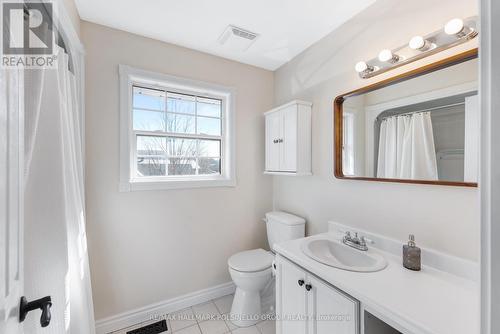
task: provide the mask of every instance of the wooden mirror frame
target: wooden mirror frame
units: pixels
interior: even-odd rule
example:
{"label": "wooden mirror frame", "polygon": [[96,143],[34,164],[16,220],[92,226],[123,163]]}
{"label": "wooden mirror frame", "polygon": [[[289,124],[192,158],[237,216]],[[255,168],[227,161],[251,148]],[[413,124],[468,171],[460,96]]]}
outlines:
{"label": "wooden mirror frame", "polygon": [[477,183],[467,182],[443,181],[400,179],[390,178],[363,177],[357,176],[345,176],[342,169],[343,163],[342,159],[343,117],[343,104],[346,98],[356,96],[388,86],[446,68],[478,57],[478,49],[475,48],[421,67],[366,86],[341,95],[335,98],[334,103],[334,171],[335,177],[339,179],[356,180],[386,182],[407,183],[451,186],[478,187]]}

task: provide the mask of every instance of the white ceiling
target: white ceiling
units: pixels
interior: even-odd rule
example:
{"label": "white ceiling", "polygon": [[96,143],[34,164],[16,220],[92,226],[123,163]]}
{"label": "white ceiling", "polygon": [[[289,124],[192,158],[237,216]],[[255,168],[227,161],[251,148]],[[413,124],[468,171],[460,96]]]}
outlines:
{"label": "white ceiling", "polygon": [[[374,0],[191,0],[75,0],[82,19],[148,37],[216,55],[271,70],[275,70],[374,2]],[[218,38],[229,24],[249,30],[260,35],[247,51],[236,50],[223,46],[218,42]]]}

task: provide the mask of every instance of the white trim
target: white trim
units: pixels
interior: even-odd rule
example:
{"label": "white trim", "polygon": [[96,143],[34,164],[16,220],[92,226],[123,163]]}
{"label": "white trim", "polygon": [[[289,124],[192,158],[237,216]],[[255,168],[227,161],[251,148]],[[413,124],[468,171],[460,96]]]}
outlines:
{"label": "white trim", "polygon": [[481,16],[480,25],[480,91],[481,115],[481,150],[479,187],[481,191],[481,327],[481,334],[495,334],[500,332],[500,260],[500,245],[497,241],[500,237],[500,151],[497,144],[500,140],[500,116],[498,112],[500,108],[500,97],[498,93],[500,89],[500,22],[499,18],[500,10],[500,2],[493,0],[480,0],[480,7]]}
{"label": "white trim", "polygon": [[[139,190],[161,190],[208,187],[236,187],[236,167],[235,148],[236,144],[235,127],[235,102],[236,96],[235,89],[225,86],[142,70],[125,65],[119,65],[120,87],[120,175],[119,190],[123,192]],[[222,132],[224,146],[221,153],[221,169],[222,175],[212,176],[198,176],[163,178],[136,178],[132,176],[135,162],[132,145],[135,141],[134,134],[132,130],[132,100],[131,87],[136,83],[154,88],[165,89],[165,87],[173,88],[176,92],[191,91],[195,90],[197,94],[209,97],[222,98],[224,113],[222,117],[223,125]]]}
{"label": "white trim", "polygon": [[[465,279],[477,282],[479,281],[479,263],[447,254],[428,248],[421,248],[422,254],[422,264],[426,266],[458,276]],[[402,253],[402,245],[406,243],[406,240],[398,240],[364,230],[339,223],[330,221],[328,224],[328,232],[343,235],[347,231],[356,232],[370,239],[374,243],[368,247],[373,247],[400,257]]]}
{"label": "white trim", "polygon": [[102,334],[108,333],[125,328],[156,317],[165,315],[192,306],[225,296],[234,293],[235,287],[233,282],[228,282],[223,284],[194,292],[157,303],[152,304],[139,308],[101,319],[96,321],[96,334]]}

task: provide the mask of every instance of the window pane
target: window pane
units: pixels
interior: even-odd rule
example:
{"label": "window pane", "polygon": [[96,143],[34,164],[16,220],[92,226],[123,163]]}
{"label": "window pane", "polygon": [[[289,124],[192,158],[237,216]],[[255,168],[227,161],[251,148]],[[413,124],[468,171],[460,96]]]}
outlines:
{"label": "window pane", "polygon": [[221,135],[221,120],[219,119],[202,117],[198,117],[197,120],[197,134],[214,135]]}
{"label": "window pane", "polygon": [[199,158],[198,161],[199,165],[199,169],[198,173],[202,175],[211,174],[220,174],[220,159],[218,158]]}
{"label": "window pane", "polygon": [[167,113],[167,131],[174,133],[195,134],[195,117],[191,116],[175,114]]}
{"label": "window pane", "polygon": [[167,153],[169,157],[195,157],[197,148],[196,145],[196,139],[174,138],[168,138]]}
{"label": "window pane", "polygon": [[166,138],[162,137],[144,136],[137,136],[137,172],[138,176],[156,176],[165,175],[165,148]]}
{"label": "window pane", "polygon": [[137,110],[136,108],[133,112],[133,126],[134,130],[159,131],[165,131],[165,113],[161,111]]}
{"label": "window pane", "polygon": [[208,157],[220,157],[220,141],[218,140],[201,140],[199,141],[198,154],[199,156]]}
{"label": "window pane", "polygon": [[159,110],[164,111],[165,96],[165,92],[160,90],[138,87],[133,87],[133,104],[134,108],[143,108],[148,109]]}
{"label": "window pane", "polygon": [[221,101],[219,100],[204,98],[197,98],[197,114],[200,116],[221,117]]}
{"label": "window pane", "polygon": [[170,93],[170,91],[167,95],[167,111],[170,112],[188,114],[195,114],[195,97],[189,95]]}
{"label": "window pane", "polygon": [[195,175],[196,173],[196,159],[192,158],[169,158],[168,161],[168,175]]}

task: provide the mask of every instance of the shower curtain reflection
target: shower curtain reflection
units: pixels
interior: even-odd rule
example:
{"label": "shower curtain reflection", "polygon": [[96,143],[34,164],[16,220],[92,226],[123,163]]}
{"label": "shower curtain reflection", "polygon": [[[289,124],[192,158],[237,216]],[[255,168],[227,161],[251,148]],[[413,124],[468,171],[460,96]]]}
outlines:
{"label": "shower curtain reflection", "polygon": [[377,168],[377,178],[388,178],[422,180],[438,180],[438,175],[433,132],[430,112],[421,112],[412,114],[398,115],[385,118],[382,122],[380,128],[379,146]]}

